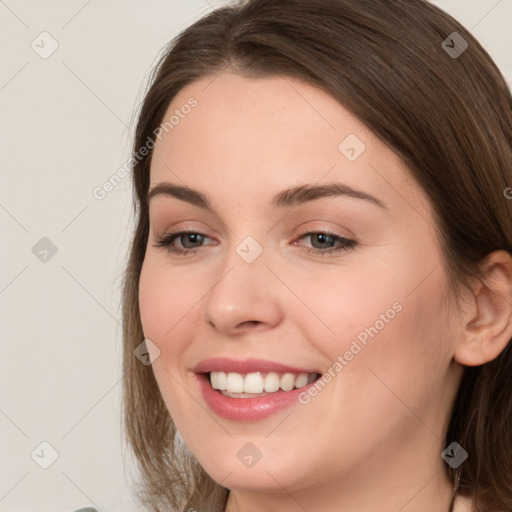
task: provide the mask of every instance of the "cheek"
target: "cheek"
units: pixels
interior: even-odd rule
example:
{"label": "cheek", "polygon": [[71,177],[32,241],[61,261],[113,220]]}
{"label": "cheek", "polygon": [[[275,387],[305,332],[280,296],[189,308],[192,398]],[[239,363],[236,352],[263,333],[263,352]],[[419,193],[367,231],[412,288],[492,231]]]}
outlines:
{"label": "cheek", "polygon": [[[161,282],[159,274],[154,266],[144,262],[141,272],[139,284],[139,306],[142,325],[145,337],[155,342],[159,339],[166,328],[164,315],[162,314],[163,306],[166,302],[172,301],[172,296],[170,297],[165,292],[165,288],[160,285]],[[170,312],[173,309],[169,308]]]}
{"label": "cheek", "polygon": [[290,274],[282,280],[293,283],[293,290],[297,297],[289,296],[286,309],[288,316],[293,316],[293,322],[300,324],[304,338],[318,345],[333,360],[350,348],[351,344],[356,339],[363,348],[373,338],[382,337],[383,333],[390,330],[392,325],[402,313],[401,295],[397,286],[393,286],[387,278],[366,272],[359,272],[352,268],[341,268],[326,272],[311,272],[307,278],[303,273],[295,275]]}
{"label": "cheek", "polygon": [[[438,383],[443,383],[451,358],[447,347],[449,335],[444,328],[446,315],[441,302],[444,282],[439,271],[411,293],[398,287],[385,289],[379,292],[379,298],[371,302],[371,307],[362,307],[363,313],[355,308],[351,311],[355,320],[348,338],[343,338],[343,349],[350,349],[346,354],[352,358],[338,383],[340,392],[349,396],[365,396],[375,409],[366,412],[372,417],[384,417],[387,411],[398,417],[404,413],[404,404],[408,404],[419,416],[427,415],[432,400],[440,391]],[[354,344],[362,349],[352,357],[350,346]]]}
{"label": "cheek", "polygon": [[423,271],[416,263],[404,259],[403,264],[385,265],[377,272],[341,269],[328,273],[317,273],[314,279],[288,275],[287,280],[294,283],[294,292],[303,300],[304,304],[292,298],[294,310],[286,309],[299,325],[304,338],[315,344],[331,363],[331,372],[337,375],[343,375],[335,386],[341,394],[365,391],[367,397],[372,395],[372,389],[383,386],[376,376],[382,377],[392,389],[412,398],[422,394],[418,386],[441,378],[449,362],[448,334],[443,327],[446,314],[442,305],[443,291],[446,284],[440,269],[423,279],[429,270]]}
{"label": "cheek", "polygon": [[142,326],[146,337],[153,340],[162,351],[160,344],[163,339],[171,339],[179,324],[191,311],[199,293],[192,279],[188,279],[184,282],[180,282],[178,273],[147,259],[142,267],[139,285],[139,303]]}
{"label": "cheek", "polygon": [[141,321],[145,338],[150,340],[157,345],[160,350],[160,355],[152,362],[152,367],[156,380],[168,409],[173,417],[179,416],[187,397],[183,395],[183,375],[180,369],[180,365],[183,361],[183,354],[187,346],[187,330],[190,331],[191,327],[189,318],[192,317],[193,304],[197,302],[198,294],[193,292],[194,286],[184,286],[173,278],[177,273],[148,258],[142,267],[139,285],[139,304]]}

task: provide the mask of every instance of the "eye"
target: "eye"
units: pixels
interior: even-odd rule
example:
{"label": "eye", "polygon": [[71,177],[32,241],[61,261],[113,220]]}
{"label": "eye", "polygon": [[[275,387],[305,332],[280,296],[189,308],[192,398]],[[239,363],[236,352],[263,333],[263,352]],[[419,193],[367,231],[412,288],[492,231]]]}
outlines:
{"label": "eye", "polygon": [[[201,233],[190,231],[179,231],[181,232],[172,233],[161,238],[156,242],[155,247],[165,247],[170,252],[179,255],[185,255],[191,252],[195,253],[201,245],[195,245],[201,243],[207,236]],[[182,249],[171,244],[177,239],[179,239],[184,248]]]}
{"label": "eye", "polygon": [[[300,239],[310,237],[313,245],[320,246],[311,248],[301,246],[302,250],[307,253],[319,254],[323,256],[325,254],[339,253],[339,252],[354,248],[357,244],[356,241],[342,237],[333,233],[324,231],[316,231],[312,232],[308,232],[301,235]],[[335,246],[331,245],[337,242],[339,245]]]}

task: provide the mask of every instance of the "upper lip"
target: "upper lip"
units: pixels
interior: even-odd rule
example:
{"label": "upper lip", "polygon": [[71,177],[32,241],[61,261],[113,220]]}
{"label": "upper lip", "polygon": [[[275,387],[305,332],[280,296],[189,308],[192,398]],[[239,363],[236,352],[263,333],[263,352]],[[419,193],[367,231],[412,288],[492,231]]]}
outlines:
{"label": "upper lip", "polygon": [[293,374],[306,373],[321,373],[317,370],[308,368],[299,368],[267,360],[257,359],[236,360],[228,358],[211,358],[203,360],[191,370],[196,373],[208,373],[214,371],[232,372],[241,374],[261,372],[295,373]]}

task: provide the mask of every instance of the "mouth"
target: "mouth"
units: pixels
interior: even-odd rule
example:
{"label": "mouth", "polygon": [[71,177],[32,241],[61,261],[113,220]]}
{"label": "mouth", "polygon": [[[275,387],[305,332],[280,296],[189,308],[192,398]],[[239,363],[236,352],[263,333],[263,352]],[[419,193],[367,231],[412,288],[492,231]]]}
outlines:
{"label": "mouth", "polygon": [[257,421],[268,417],[273,414],[300,403],[300,397],[310,386],[314,386],[316,381],[320,379],[322,375],[317,368],[297,367],[272,361],[259,359],[236,360],[226,357],[218,357],[203,360],[191,370],[195,375],[203,398],[207,406],[220,417],[235,421]]}
{"label": "mouth", "polygon": [[242,373],[218,371],[204,373],[212,389],[216,390],[224,396],[232,398],[259,398],[279,392],[286,392],[305,387],[319,379],[321,375],[317,373],[268,372],[260,372]]}

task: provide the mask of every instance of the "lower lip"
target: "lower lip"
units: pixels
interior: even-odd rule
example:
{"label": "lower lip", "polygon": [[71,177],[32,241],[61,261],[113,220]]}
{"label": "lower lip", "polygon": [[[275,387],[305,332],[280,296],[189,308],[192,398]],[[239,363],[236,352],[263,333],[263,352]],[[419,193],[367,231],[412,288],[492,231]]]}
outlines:
{"label": "lower lip", "polygon": [[234,398],[225,396],[218,391],[212,388],[207,374],[196,374],[200,385],[203,396],[207,404],[213,412],[227,419],[242,421],[256,421],[270,416],[298,402],[299,395],[315,384],[314,382],[304,387],[288,391],[277,391],[262,397],[252,398]]}

